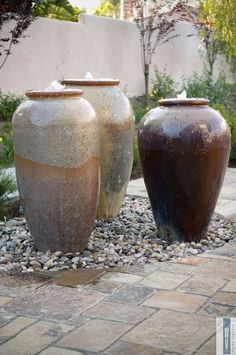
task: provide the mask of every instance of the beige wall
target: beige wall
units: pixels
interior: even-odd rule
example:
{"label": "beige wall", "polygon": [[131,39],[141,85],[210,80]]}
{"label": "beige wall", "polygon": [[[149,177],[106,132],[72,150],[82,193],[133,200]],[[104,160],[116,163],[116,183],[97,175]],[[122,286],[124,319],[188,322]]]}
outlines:
{"label": "beige wall", "polygon": [[[129,96],[141,95],[144,89],[139,38],[139,34],[134,23],[87,15],[82,15],[80,23],[76,23],[40,18],[34,21],[28,30],[29,37],[22,39],[20,44],[13,47],[12,53],[4,66],[0,71],[0,87],[3,92],[9,92],[23,93],[27,89],[38,89],[48,86],[52,80],[58,79],[83,77],[88,70],[96,77],[117,78],[121,79],[121,86]],[[179,81],[183,75],[188,76],[195,70],[202,71],[202,61],[199,51],[199,41],[196,35],[189,37],[187,36],[196,32],[189,23],[178,23],[176,31],[180,36],[158,47],[153,59],[153,65],[161,69],[166,68],[168,73],[172,75],[174,79]],[[219,69],[223,68],[223,64],[219,63]]]}

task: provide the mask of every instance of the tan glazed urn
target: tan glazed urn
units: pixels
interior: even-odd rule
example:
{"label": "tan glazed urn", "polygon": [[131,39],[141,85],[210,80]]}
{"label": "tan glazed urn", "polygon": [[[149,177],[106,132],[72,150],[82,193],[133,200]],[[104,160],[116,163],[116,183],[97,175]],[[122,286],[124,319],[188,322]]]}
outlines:
{"label": "tan glazed urn", "polygon": [[97,211],[97,218],[104,219],[109,219],[118,216],[124,198],[132,169],[133,157],[134,127],[134,117],[132,109],[128,99],[118,86],[120,80],[102,80],[68,79],[60,82],[67,85],[72,89],[79,88],[83,90],[85,98],[91,103],[95,110],[99,121],[101,153],[101,179],[99,205]]}
{"label": "tan glazed urn", "polygon": [[85,99],[81,98],[82,91],[65,89],[57,91],[26,91],[27,100],[18,107],[13,117],[13,133],[17,180],[21,200],[29,228],[39,250],[44,251],[48,250],[53,251],[60,250],[66,252],[81,251],[85,248],[92,229],[97,207],[99,192],[100,157],[98,122],[93,108]]}

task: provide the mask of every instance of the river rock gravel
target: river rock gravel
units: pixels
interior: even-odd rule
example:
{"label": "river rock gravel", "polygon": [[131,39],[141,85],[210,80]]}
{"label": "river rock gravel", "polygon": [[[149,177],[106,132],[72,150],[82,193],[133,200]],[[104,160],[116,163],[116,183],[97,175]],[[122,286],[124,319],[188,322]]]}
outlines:
{"label": "river rock gravel", "polygon": [[180,242],[169,243],[158,238],[157,230],[154,223],[149,201],[147,198],[139,198],[127,196],[124,201],[120,215],[109,222],[100,220],[95,221],[94,230],[90,237],[86,250],[82,253],[65,253],[58,251],[51,253],[48,251],[44,253],[38,251],[31,236],[24,218],[15,218],[5,222],[0,222],[0,271],[16,271],[23,272],[46,271],[54,271],[84,268],[112,268],[118,266],[133,265],[166,261],[173,259],[177,259],[191,255],[197,255],[209,250],[222,246],[236,236],[236,226],[217,214],[214,215],[205,238],[198,243],[178,243]]}

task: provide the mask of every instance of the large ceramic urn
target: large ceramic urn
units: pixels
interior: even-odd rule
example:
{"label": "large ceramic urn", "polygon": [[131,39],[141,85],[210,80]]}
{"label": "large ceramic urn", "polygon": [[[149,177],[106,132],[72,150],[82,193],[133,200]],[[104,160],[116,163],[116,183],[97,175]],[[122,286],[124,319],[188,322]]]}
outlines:
{"label": "large ceramic urn", "polygon": [[62,90],[58,91],[26,91],[27,100],[18,107],[13,118],[13,133],[17,181],[26,219],[31,233],[39,250],[44,251],[48,250],[53,251],[60,250],[66,252],[72,252],[81,251],[85,248],[90,235],[95,217],[99,193],[100,158],[98,122],[93,108],[87,101],[80,97],[82,91],[76,90]]}
{"label": "large ceramic urn", "polygon": [[226,122],[219,112],[209,107],[206,99],[167,99],[159,101],[161,107],[151,110],[143,119],[140,125],[138,135],[139,149],[144,179],[159,235],[165,239],[189,242],[193,241],[198,242],[205,234],[213,214],[225,173],[228,161],[230,149],[230,131]]}
{"label": "large ceramic urn", "polygon": [[68,80],[61,81],[72,88],[81,88],[84,92],[84,97],[91,103],[95,110],[99,121],[101,153],[101,179],[99,205],[97,211],[97,218],[104,219],[109,219],[118,216],[124,198],[132,169],[133,155],[134,131],[134,117],[131,106],[127,98],[118,86],[119,80]]}

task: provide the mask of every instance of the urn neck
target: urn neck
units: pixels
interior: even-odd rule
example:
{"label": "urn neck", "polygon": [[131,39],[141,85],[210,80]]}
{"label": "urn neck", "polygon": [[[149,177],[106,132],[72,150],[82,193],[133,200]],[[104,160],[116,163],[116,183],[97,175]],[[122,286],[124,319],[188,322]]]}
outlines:
{"label": "urn neck", "polygon": [[65,85],[82,86],[87,86],[91,87],[96,86],[100,87],[107,86],[118,86],[120,81],[115,79],[96,79],[92,80],[82,79],[67,79],[60,81],[60,83]]}
{"label": "urn neck", "polygon": [[209,100],[202,98],[189,98],[183,99],[175,98],[171,98],[169,99],[163,99],[158,101],[161,107],[162,106],[168,106],[166,107],[175,106],[208,106],[209,102]]}
{"label": "urn neck", "polygon": [[81,90],[77,90],[66,89],[62,90],[53,90],[55,91],[49,90],[29,90],[25,92],[25,94],[28,98],[33,99],[59,99],[57,98],[63,99],[75,97],[80,97],[83,93],[83,91]]}

